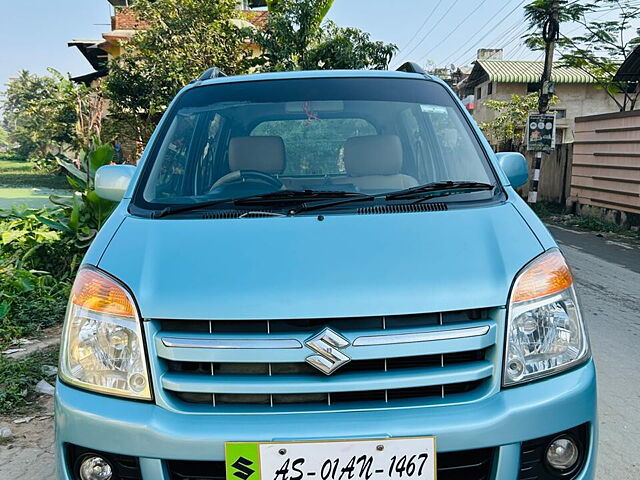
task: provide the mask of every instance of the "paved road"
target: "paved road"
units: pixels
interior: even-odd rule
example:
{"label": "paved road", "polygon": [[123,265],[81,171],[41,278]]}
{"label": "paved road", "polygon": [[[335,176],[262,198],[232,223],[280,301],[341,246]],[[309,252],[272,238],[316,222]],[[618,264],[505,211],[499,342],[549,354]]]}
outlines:
{"label": "paved road", "polygon": [[588,326],[598,375],[600,430],[600,447],[598,461],[598,480],[640,480],[640,374],[640,247],[621,241],[611,241],[589,232],[577,232],[553,226],[549,228],[567,257],[575,276],[583,313]]}

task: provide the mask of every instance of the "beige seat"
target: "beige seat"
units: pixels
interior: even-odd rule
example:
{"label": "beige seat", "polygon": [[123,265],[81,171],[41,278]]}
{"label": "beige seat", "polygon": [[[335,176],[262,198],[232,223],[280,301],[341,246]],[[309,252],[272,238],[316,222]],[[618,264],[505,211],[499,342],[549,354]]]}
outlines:
{"label": "beige seat", "polygon": [[242,171],[247,170],[257,171],[272,175],[276,175],[280,174],[284,171],[286,163],[285,146],[282,138],[278,136],[251,136],[247,137],[235,137],[230,139],[228,157],[228,161],[230,172],[222,176],[211,186],[210,190],[213,190],[225,184],[237,181],[243,178]]}
{"label": "beige seat", "polygon": [[417,186],[418,182],[414,177],[401,173],[403,161],[402,145],[399,137],[395,135],[375,135],[348,138],[344,145],[344,160],[347,177],[336,178],[333,183],[340,184],[352,184],[364,191],[375,191],[398,190]]}
{"label": "beige seat", "polygon": [[231,171],[248,170],[254,170],[270,174],[280,174],[284,171],[286,163],[285,146],[282,138],[278,136],[248,136],[246,137],[237,137],[231,138],[229,145],[229,167]]}

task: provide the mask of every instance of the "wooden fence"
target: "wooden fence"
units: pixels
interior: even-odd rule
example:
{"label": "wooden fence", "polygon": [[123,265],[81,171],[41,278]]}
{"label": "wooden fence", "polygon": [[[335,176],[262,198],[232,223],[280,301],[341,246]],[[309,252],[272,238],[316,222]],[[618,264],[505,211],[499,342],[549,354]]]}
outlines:
{"label": "wooden fence", "polygon": [[640,214],[640,111],[630,111],[576,118],[575,138],[571,171],[571,200],[577,202],[578,207],[585,206],[596,207],[636,214]]}

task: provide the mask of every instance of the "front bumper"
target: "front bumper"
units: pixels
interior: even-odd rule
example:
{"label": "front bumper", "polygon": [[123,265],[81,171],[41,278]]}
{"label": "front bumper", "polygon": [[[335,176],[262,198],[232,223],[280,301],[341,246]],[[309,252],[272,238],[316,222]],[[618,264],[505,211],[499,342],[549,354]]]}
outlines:
{"label": "front bumper", "polygon": [[346,438],[372,438],[437,435],[439,453],[493,447],[498,448],[493,470],[492,480],[517,480],[520,466],[520,442],[552,434],[586,423],[591,425],[589,448],[584,468],[575,480],[590,480],[594,478],[597,446],[596,388],[594,364],[590,361],[582,367],[561,375],[520,387],[507,389],[482,401],[458,405],[345,412],[278,414],[181,414],[172,412],[152,404],[125,400],[84,392],[58,382],[56,397],[56,439],[58,480],[75,480],[64,461],[64,445],[68,443],[110,453],[139,457],[143,480],[170,480],[164,459],[207,461],[224,460],[224,443],[228,441],[277,441]]}

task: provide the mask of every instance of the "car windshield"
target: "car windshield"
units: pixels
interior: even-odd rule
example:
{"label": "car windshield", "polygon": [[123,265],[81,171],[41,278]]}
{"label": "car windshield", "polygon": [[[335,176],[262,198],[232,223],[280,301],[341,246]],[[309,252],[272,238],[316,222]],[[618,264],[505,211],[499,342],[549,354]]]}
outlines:
{"label": "car windshield", "polygon": [[190,89],[179,97],[169,112],[150,151],[134,199],[135,205],[148,209],[240,198],[282,191],[356,192],[373,195],[394,192],[436,182],[457,182],[496,183],[479,143],[461,109],[446,89],[436,82],[411,78],[350,77],[247,81],[213,84]]}

